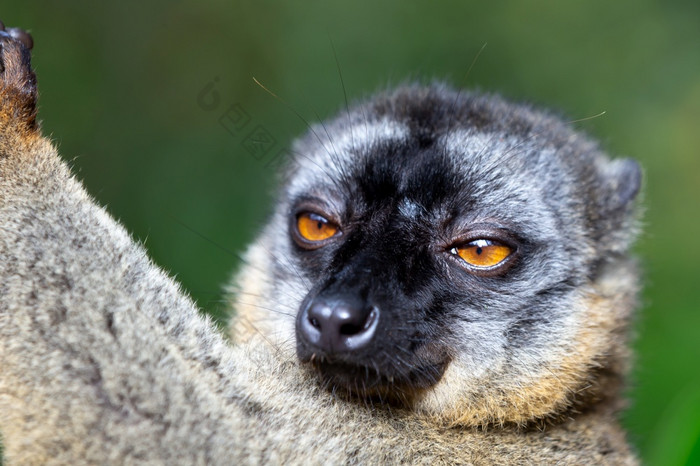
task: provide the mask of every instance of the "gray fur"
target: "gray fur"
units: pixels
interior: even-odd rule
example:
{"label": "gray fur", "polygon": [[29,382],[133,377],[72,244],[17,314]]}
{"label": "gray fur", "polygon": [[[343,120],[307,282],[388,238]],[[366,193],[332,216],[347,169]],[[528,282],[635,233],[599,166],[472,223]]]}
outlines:
{"label": "gray fur", "polygon": [[[416,130],[395,109],[437,91],[411,88],[377,99],[350,114],[350,124],[343,117],[327,125],[330,136],[309,135],[295,146],[298,154],[270,224],[248,253],[249,264],[238,277],[244,299],[234,324],[235,346],[225,340],[171,279],[148,259],[143,248],[86,194],[48,140],[40,136],[26,102],[35,108],[36,90],[31,82],[8,80],[6,72],[0,79],[0,418],[7,462],[14,464],[581,464],[636,464],[615,417],[621,405],[618,383],[626,368],[625,332],[637,289],[635,267],[624,255],[634,231],[630,202],[636,192],[635,169],[623,162],[611,163],[589,142],[551,117],[489,97],[476,97],[478,104],[497,112],[493,122],[474,130],[457,125],[438,142],[453,161],[475,158],[491,175],[505,179],[498,192],[478,190],[486,205],[508,200],[506,214],[535,237],[554,241],[554,260],[532,259],[530,277],[514,282],[507,293],[522,297],[578,269],[576,288],[558,297],[532,325],[529,338],[519,347],[517,337],[499,332],[514,320],[482,321],[469,328],[486,346],[474,345],[474,340],[449,336],[458,357],[446,376],[464,380],[464,387],[438,387],[415,406],[388,406],[340,398],[325,390],[293,353],[294,316],[303,297],[314,286],[311,275],[301,270],[285,236],[290,195],[310,189],[328,196],[328,203],[344,203],[341,180],[326,191],[330,178],[352,170],[356,160],[381,145],[398,143]],[[585,330],[591,339],[593,360],[581,361],[581,372],[562,388],[566,399],[544,415],[520,422],[469,424],[440,419],[440,409],[472,396],[475,384],[488,383],[497,389],[507,380],[546,378],[557,358],[582,349],[570,340],[592,305],[603,317]],[[1,39],[3,63],[12,73],[29,73],[28,64],[17,59],[23,48],[16,41]],[[409,220],[440,213],[416,202],[405,202],[401,211]],[[523,120],[536,126],[543,134],[526,142],[519,129]],[[571,233],[571,247],[561,245],[560,231]],[[517,146],[507,165],[495,160]],[[480,167],[459,164],[465,177]],[[507,311],[508,301],[494,300],[494,306]],[[536,182],[544,170],[550,182]]]}

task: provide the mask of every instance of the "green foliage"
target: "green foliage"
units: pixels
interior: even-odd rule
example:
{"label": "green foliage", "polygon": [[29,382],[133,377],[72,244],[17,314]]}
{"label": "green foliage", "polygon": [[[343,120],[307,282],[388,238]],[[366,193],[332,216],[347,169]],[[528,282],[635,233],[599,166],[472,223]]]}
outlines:
{"label": "green foliage", "polygon": [[[97,2],[66,0],[59,2],[15,2],[2,8],[3,22],[31,29],[36,43],[34,58],[41,88],[41,116],[46,133],[53,134],[90,191],[146,245],[157,262],[176,275],[204,309],[220,317],[225,304],[220,289],[269,210],[269,192],[274,185],[273,157],[307,126],[287,105],[311,122],[330,115],[345,105],[334,54],[335,49],[348,98],[353,101],[377,89],[409,79],[428,80],[435,77],[556,108],[577,120],[606,112],[601,116],[575,124],[600,138],[611,153],[638,158],[645,167],[645,232],[637,246],[647,277],[638,329],[636,370],[630,394],[633,403],[625,418],[634,442],[647,464],[683,464],[699,460],[700,404],[697,399],[700,314],[698,278],[700,217],[696,208],[700,193],[700,130],[700,30],[697,26],[700,4],[692,1],[484,2],[379,0],[350,2],[151,1]],[[245,143],[247,135],[260,126],[273,141],[267,154]],[[197,96],[212,81],[218,93],[218,105]],[[484,43],[489,43],[466,78],[468,67]],[[281,98],[273,98],[253,82],[253,76]]]}

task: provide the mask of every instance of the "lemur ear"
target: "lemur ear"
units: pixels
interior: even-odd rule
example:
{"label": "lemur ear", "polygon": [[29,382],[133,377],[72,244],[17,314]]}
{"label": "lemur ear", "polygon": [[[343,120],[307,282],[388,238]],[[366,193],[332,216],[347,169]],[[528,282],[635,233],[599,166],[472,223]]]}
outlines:
{"label": "lemur ear", "polygon": [[640,191],[642,179],[642,171],[640,166],[635,160],[629,159],[617,159],[610,162],[600,171],[603,179],[604,192],[607,196],[601,199],[604,212],[609,215],[614,215],[615,213],[628,211]]}
{"label": "lemur ear", "polygon": [[599,165],[599,188],[598,207],[599,229],[598,240],[604,240],[610,251],[625,252],[636,236],[638,228],[637,222],[638,210],[635,200],[640,191],[642,180],[642,170],[639,164],[631,159],[616,159]]}

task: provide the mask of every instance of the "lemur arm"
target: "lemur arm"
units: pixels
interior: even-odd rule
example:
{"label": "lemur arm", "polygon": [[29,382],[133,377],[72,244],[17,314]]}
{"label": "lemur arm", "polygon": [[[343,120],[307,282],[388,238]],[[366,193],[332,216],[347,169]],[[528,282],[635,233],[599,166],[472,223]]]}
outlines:
{"label": "lemur arm", "polygon": [[244,450],[243,439],[226,433],[258,428],[253,417],[243,415],[246,403],[237,393],[244,393],[236,379],[245,371],[209,320],[199,315],[192,301],[182,293],[177,284],[151,262],[142,248],[101,208],[97,206],[59,158],[52,144],[40,135],[35,119],[36,87],[26,47],[4,34],[1,39],[3,66],[0,94],[0,418],[6,457],[17,463],[69,462],[76,459],[99,462],[105,459],[199,462]]}

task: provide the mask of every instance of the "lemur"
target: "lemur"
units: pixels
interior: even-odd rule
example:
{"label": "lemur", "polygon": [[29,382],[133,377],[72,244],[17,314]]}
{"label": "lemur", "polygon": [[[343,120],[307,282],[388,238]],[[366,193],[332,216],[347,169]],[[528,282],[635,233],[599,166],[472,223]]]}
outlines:
{"label": "lemur", "polygon": [[246,262],[231,288],[237,295],[229,342],[171,278],[149,260],[144,249],[88,195],[41,131],[37,116],[37,86],[30,62],[31,36],[3,25],[0,29],[0,424],[7,464],[637,464],[616,417],[625,404],[621,392],[629,363],[628,332],[639,284],[637,265],[628,252],[637,231],[636,197],[641,183],[641,168],[630,159],[609,160],[596,143],[553,114],[491,95],[455,90],[444,84],[402,86],[379,94],[316,126],[294,144],[271,218],[246,255]]}

